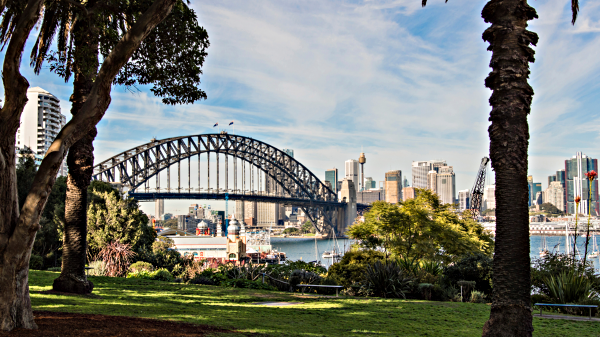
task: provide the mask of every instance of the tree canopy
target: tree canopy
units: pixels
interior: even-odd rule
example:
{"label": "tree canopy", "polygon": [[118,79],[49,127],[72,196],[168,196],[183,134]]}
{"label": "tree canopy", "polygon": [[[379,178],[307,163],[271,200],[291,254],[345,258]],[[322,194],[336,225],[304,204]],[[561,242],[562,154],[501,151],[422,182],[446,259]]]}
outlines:
{"label": "tree canopy", "polygon": [[437,196],[427,189],[417,189],[415,198],[396,204],[392,204],[382,201],[376,201],[365,215],[365,221],[356,223],[348,229],[348,234],[351,238],[359,240],[361,246],[371,249],[381,247],[389,254],[407,261],[413,261],[422,259],[448,262],[457,260],[462,256],[474,253],[483,253],[489,256],[493,250],[493,241],[490,235],[485,232],[482,226],[468,217],[462,218],[451,210],[451,205],[441,204]]}

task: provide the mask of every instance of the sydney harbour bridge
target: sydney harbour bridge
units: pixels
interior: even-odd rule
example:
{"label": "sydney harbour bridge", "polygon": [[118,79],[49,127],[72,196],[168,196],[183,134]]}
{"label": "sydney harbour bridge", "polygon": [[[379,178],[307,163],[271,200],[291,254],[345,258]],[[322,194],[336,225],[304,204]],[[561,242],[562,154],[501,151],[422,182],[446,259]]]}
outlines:
{"label": "sydney harbour bridge", "polygon": [[150,201],[158,199],[220,199],[267,202],[300,207],[315,226],[319,232],[329,232],[331,227],[341,234],[353,222],[356,215],[356,191],[346,183],[340,193],[342,201],[331,188],[329,183],[324,183],[302,164],[284,152],[270,145],[255,139],[223,132],[219,134],[205,134],[177,137],[159,140],[154,139],[150,142],[125,151],[102,162],[94,167],[93,179],[118,184],[127,189],[129,196],[139,201]]}

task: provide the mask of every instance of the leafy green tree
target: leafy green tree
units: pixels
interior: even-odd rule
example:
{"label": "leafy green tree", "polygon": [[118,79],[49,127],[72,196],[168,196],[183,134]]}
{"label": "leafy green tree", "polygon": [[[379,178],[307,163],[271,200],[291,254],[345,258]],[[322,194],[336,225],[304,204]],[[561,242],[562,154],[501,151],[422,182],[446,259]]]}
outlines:
{"label": "leafy green tree", "polygon": [[564,212],[560,210],[554,205],[550,203],[543,203],[540,205],[540,209],[547,213],[554,215],[564,215]]}
{"label": "leafy green tree", "polygon": [[26,146],[18,152],[20,156],[16,168],[18,197],[19,207],[22,207],[24,203],[28,193],[31,188],[35,175],[37,171],[37,165],[35,164],[34,153],[29,147]]}
{"label": "leafy green tree", "polygon": [[282,232],[285,234],[296,234],[300,231],[296,228],[292,227],[291,228],[287,228]]}
{"label": "leafy green tree", "polygon": [[360,244],[366,248],[371,248],[383,247],[386,253],[410,262],[417,261],[423,259],[448,262],[454,261],[467,254],[478,253],[491,254],[493,242],[490,236],[484,231],[483,227],[469,218],[461,218],[455,213],[450,210],[451,205],[442,205],[437,196],[427,189],[417,189],[415,198],[396,204],[392,204],[382,201],[375,202],[372,207],[365,215],[365,221],[357,223],[348,229],[348,234],[351,238],[360,240]]}
{"label": "leafy green tree", "polygon": [[[156,233],[152,227],[148,225],[148,218],[143,212],[139,210],[139,205],[137,201],[133,199],[123,199],[119,191],[115,190],[106,191],[106,186],[103,188],[97,186],[89,192],[92,196],[88,209],[88,251],[93,256],[97,255],[100,251],[110,243],[115,241],[124,244],[130,244],[132,251],[136,253],[140,252],[148,247],[151,247],[156,238]],[[98,183],[107,185],[106,183]]]}
{"label": "leafy green tree", "polygon": [[376,261],[385,259],[384,253],[377,251],[368,249],[366,250],[353,250],[345,253],[340,262],[332,264],[328,270],[328,277],[332,278],[337,283],[346,287],[349,287],[362,281],[366,272],[367,265],[373,265]]}
{"label": "leafy green tree", "polygon": [[302,233],[315,233],[316,230],[311,221],[307,221],[302,225],[301,229]]}

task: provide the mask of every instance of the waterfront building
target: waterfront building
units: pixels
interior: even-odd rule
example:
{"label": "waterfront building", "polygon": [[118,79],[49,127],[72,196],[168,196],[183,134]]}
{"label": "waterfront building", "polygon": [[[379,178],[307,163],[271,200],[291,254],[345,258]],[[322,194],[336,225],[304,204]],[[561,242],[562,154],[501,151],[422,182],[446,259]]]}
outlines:
{"label": "waterfront building", "polygon": [[495,185],[486,185],[484,189],[483,200],[482,205],[483,210],[490,209],[494,209],[496,208],[495,197]]}
{"label": "waterfront building", "polygon": [[345,161],[345,177],[353,182],[355,187],[359,187],[359,162],[356,160],[352,159]]}
{"label": "waterfront building", "polygon": [[164,199],[156,199],[155,202],[155,218],[158,219],[163,219],[164,211]]}
{"label": "waterfront building", "polygon": [[455,202],[456,191],[455,184],[455,174],[452,166],[443,166],[439,168],[439,172],[437,175],[436,187],[436,191],[440,199],[443,204],[454,204]]}
{"label": "waterfront building", "polygon": [[331,185],[332,190],[337,194],[338,190],[339,192],[338,185],[339,178],[338,174],[338,170],[337,168],[333,168],[325,171],[325,181],[329,182]]}
{"label": "waterfront building", "polygon": [[570,159],[565,160],[565,197],[567,213],[574,214],[576,205],[574,201],[577,195],[581,197],[581,201],[579,205],[579,213],[584,214],[588,214],[588,207],[592,206],[591,215],[598,215],[598,179],[594,180],[592,184],[592,201],[589,200],[589,182],[585,174],[592,170],[598,171],[598,165],[597,160],[579,152]]}
{"label": "waterfront building", "polygon": [[246,236],[241,234],[241,228],[239,222],[233,218],[227,230],[227,236],[215,236],[210,230],[205,222],[202,222],[197,225],[196,236],[166,236],[173,241],[173,248],[183,256],[193,256],[194,260],[199,261],[205,259],[217,259],[223,261],[240,261],[246,259]]}
{"label": "waterfront building", "polygon": [[428,161],[412,161],[412,187],[419,188],[428,188],[428,173],[433,170],[437,172],[441,166],[445,166],[447,161],[437,160],[432,160]]}
{"label": "waterfront building", "polygon": [[402,197],[402,174],[401,170],[394,170],[386,172],[385,177],[385,200],[390,203],[397,203],[403,200]]}
{"label": "waterfront building", "polygon": [[552,181],[549,186],[544,192],[543,198],[544,202],[552,204],[560,210],[563,211],[565,210],[565,194],[564,189],[560,181]]}
{"label": "waterfront building", "polygon": [[[45,90],[39,87],[34,87],[27,90],[27,102],[20,117],[20,125],[17,131],[16,140],[16,147],[20,149],[27,147],[32,150],[35,156],[43,158],[48,150],[50,146],[66,123],[66,117],[61,114],[60,100],[52,94]],[[60,176],[67,176],[66,159],[66,155],[57,174]]]}
{"label": "waterfront building", "polygon": [[466,189],[467,190],[462,190],[458,192],[458,201],[459,209],[460,211],[464,211],[470,208],[470,190]]}
{"label": "waterfront building", "polygon": [[403,197],[403,201],[416,198],[415,197],[415,191],[414,187],[405,187],[402,189]]}

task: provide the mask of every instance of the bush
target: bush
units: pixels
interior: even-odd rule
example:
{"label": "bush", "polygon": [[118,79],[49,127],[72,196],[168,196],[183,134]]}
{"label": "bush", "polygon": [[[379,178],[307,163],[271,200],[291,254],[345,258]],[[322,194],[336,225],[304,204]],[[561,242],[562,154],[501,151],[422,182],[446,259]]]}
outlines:
{"label": "bush", "polygon": [[31,254],[29,262],[29,269],[34,270],[41,270],[43,266],[43,259],[42,257],[37,255]]}
{"label": "bush", "polygon": [[168,282],[172,282],[174,278],[172,274],[167,270],[163,268],[162,268],[150,273],[151,275],[151,279],[154,280],[164,281]]}
{"label": "bush", "polygon": [[47,269],[48,271],[57,272],[61,272],[61,267],[51,267]]}
{"label": "bush", "polygon": [[127,274],[127,278],[145,279],[150,280],[152,279],[151,274],[151,272],[149,272],[146,270],[142,270],[135,272],[131,272]]}
{"label": "bush", "polygon": [[106,276],[119,277],[126,276],[131,260],[135,254],[131,249],[131,244],[123,244],[117,241],[113,241],[102,249],[99,255],[106,264]]}
{"label": "bush", "polygon": [[129,267],[129,271],[134,273],[143,270],[150,272],[154,271],[154,267],[150,263],[142,261],[138,261],[134,263]]}
{"label": "bush", "polygon": [[367,265],[372,264],[385,258],[384,254],[381,252],[373,250],[354,250],[345,253],[340,262],[332,264],[329,269],[327,274],[328,278],[334,279],[336,283],[344,286],[347,288],[364,280],[364,276],[366,272]]}
{"label": "bush", "polygon": [[548,277],[545,277],[543,281],[548,289],[548,296],[556,303],[562,304],[573,303],[578,303],[590,297],[592,288],[591,281],[585,276],[580,275],[571,269],[570,271],[564,271],[557,275],[556,276],[552,275]]}
{"label": "bush", "polygon": [[212,285],[218,285],[213,279],[199,274],[196,275],[188,281],[189,284],[193,284]]}
{"label": "bush", "polygon": [[440,281],[442,286],[446,288],[451,287],[456,287],[459,281],[474,281],[475,283],[474,289],[483,293],[486,295],[490,295],[492,291],[492,259],[484,254],[473,254],[464,257],[453,265],[445,267],[443,272],[443,276]]}
{"label": "bush", "polygon": [[471,293],[470,302],[473,303],[486,303],[485,296],[482,292],[476,291],[472,291]]}
{"label": "bush", "polygon": [[364,280],[361,285],[360,293],[366,296],[374,296],[388,298],[406,298],[405,294],[409,289],[414,279],[410,277],[406,277],[405,274],[400,267],[395,261],[389,261],[385,262],[381,261],[375,261],[375,263],[367,266]]}
{"label": "bush", "polygon": [[101,260],[91,262],[88,266],[93,269],[88,269],[88,275],[93,276],[106,276],[107,272],[106,271],[106,266],[105,262]]}
{"label": "bush", "polygon": [[556,276],[574,270],[576,270],[579,275],[584,275],[590,282],[592,287],[597,290],[600,290],[599,283],[600,285],[599,279],[595,274],[593,264],[590,260],[584,267],[582,261],[573,258],[564,254],[550,253],[546,257],[534,260],[531,270],[531,282],[533,292],[544,294],[550,296],[550,290],[548,287],[547,282],[552,276]]}

